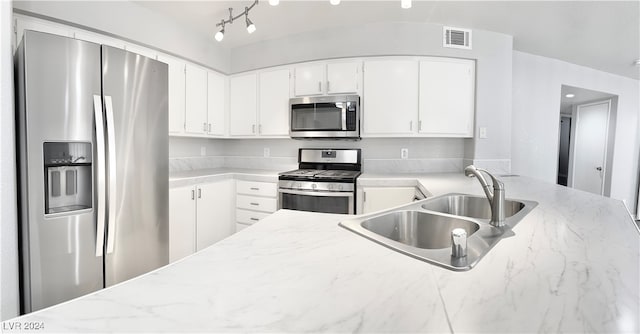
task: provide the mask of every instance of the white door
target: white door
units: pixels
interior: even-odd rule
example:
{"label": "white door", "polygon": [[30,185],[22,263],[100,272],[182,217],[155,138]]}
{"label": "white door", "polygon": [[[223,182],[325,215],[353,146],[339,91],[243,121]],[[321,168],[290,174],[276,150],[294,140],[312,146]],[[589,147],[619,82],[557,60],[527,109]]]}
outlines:
{"label": "white door", "polygon": [[610,101],[577,106],[576,115],[576,126],[574,146],[573,161],[572,187],[578,189],[601,195],[603,194],[604,186],[607,143]]}
{"label": "white door", "polygon": [[360,69],[362,65],[361,62],[343,62],[339,63],[329,63],[327,66],[327,94],[345,94],[350,93],[355,95],[358,91],[358,85]]}
{"label": "white door", "polygon": [[171,188],[169,191],[169,243],[170,263],[194,253],[196,250],[196,211],[195,186],[187,186],[189,187]]}
{"label": "white door", "polygon": [[210,71],[208,72],[207,87],[207,109],[208,107],[207,118],[208,123],[207,130],[207,134],[212,135],[221,136],[225,134],[225,97],[227,96],[226,91],[226,79],[223,75]]}
{"label": "white door", "polygon": [[197,206],[196,249],[199,251],[231,235],[235,230],[235,221],[232,216],[234,203],[233,196],[235,189],[233,180],[226,180],[217,182],[199,185],[197,188]]}
{"label": "white door", "polygon": [[247,74],[230,78],[230,134],[241,136],[254,136],[257,132],[257,124],[256,120],[257,110],[257,77],[255,73]]}
{"label": "white door", "polygon": [[159,55],[158,60],[168,64],[168,90],[169,94],[168,98],[169,122],[169,133],[180,133],[184,132],[185,120],[185,64],[175,59]]}
{"label": "white door", "polygon": [[314,65],[307,65],[296,67],[294,77],[294,94],[298,96],[319,95],[323,94],[325,64],[316,64]]}
{"label": "white door", "polygon": [[475,96],[474,89],[475,84],[474,67],[475,63],[471,60],[440,58],[434,58],[420,62],[420,71],[419,122],[418,129],[420,133],[441,137],[473,137],[474,123],[474,100]]}
{"label": "white door", "polygon": [[259,120],[258,133],[261,135],[273,135],[288,136],[289,132],[289,94],[290,90],[289,85],[289,69],[276,70],[260,73],[259,78]]}
{"label": "white door", "polygon": [[365,61],[364,66],[364,80],[363,113],[364,135],[411,135],[417,130],[418,104],[418,85],[419,75],[418,62],[413,60],[378,60],[374,61]]}
{"label": "white door", "polygon": [[187,64],[186,67],[186,83],[185,132],[197,134],[205,134],[207,130],[207,72],[205,69]]}

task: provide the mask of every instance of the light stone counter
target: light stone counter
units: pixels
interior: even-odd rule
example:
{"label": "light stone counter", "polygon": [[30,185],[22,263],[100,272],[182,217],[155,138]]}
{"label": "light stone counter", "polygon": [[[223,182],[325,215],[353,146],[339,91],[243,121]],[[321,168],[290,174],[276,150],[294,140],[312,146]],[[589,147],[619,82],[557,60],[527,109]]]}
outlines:
{"label": "light stone counter", "polygon": [[230,168],[218,168],[214,169],[203,169],[174,172],[170,173],[169,178],[169,187],[173,188],[192,185],[202,183],[213,182],[221,180],[230,179],[264,182],[272,182],[274,183],[278,181],[278,172],[271,170],[265,170]]}
{"label": "light stone counter", "polygon": [[[519,198],[537,201],[539,205],[514,228],[515,236],[501,240],[470,272],[454,272],[408,257],[363,238],[336,225],[347,216],[281,210],[250,227],[202,251],[166,267],[133,280],[30,315],[5,322],[3,326],[37,322],[44,322],[44,332],[311,332],[627,332],[640,332],[640,236],[621,202],[521,177],[504,177],[507,198]],[[480,184],[459,174],[418,175],[418,182],[435,195],[453,192],[481,194]]]}

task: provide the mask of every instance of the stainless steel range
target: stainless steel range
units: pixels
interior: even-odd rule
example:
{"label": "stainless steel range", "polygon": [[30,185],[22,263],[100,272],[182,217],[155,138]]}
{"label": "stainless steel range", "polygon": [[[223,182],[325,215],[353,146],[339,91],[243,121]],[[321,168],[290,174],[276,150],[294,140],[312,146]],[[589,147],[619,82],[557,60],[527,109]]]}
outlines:
{"label": "stainless steel range", "polygon": [[329,213],[355,214],[356,186],[357,177],[361,174],[361,149],[299,149],[298,160],[300,169],[280,173],[278,186],[279,198],[279,208],[286,209]]}

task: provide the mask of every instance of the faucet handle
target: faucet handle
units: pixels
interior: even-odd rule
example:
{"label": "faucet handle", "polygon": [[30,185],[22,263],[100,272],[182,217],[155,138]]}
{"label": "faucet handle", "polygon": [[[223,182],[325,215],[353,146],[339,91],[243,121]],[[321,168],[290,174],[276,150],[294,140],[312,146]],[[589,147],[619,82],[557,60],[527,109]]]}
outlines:
{"label": "faucet handle", "polygon": [[462,228],[456,228],[451,231],[452,255],[453,258],[459,258],[466,257],[467,253],[467,232]]}

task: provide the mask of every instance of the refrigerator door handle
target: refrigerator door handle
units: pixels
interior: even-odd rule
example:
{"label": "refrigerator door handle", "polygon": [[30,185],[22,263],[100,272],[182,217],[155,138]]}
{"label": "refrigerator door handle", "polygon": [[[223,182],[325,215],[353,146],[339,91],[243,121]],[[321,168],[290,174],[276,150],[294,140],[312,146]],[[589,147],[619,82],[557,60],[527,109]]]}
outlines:
{"label": "refrigerator door handle", "polygon": [[93,95],[95,124],[96,140],[96,148],[98,157],[96,167],[97,207],[96,245],[95,256],[99,257],[103,256],[105,229],[106,206],[105,205],[106,197],[105,178],[106,180],[105,167],[105,146],[104,125],[101,95]]}
{"label": "refrigerator door handle", "polygon": [[116,190],[116,159],[115,144],[114,121],[113,113],[112,96],[105,96],[106,121],[107,137],[108,171],[109,175],[108,180],[108,208],[107,241],[107,254],[113,253],[115,240],[116,216]]}

